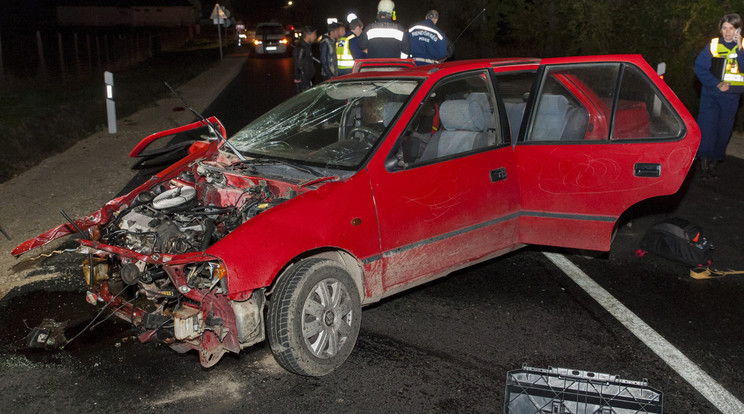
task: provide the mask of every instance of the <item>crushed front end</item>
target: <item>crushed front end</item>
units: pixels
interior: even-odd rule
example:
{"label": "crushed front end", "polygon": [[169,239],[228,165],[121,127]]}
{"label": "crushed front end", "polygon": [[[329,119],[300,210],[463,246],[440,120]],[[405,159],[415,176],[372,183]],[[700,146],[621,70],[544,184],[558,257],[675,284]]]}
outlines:
{"label": "crushed front end", "polygon": [[304,191],[298,184],[290,181],[266,179],[251,174],[251,168],[244,166],[229,153],[217,151],[208,156],[186,162],[168,178],[155,177],[131,193],[108,203],[96,213],[57,227],[16,247],[12,253],[16,256],[68,234],[78,233],[81,237],[76,251],[86,257],[81,267],[88,287],[87,302],[109,309],[101,315],[112,314],[141,329],[139,340],[144,343],[155,340],[165,343],[178,352],[198,350],[203,367],[210,367],[217,363],[225,352],[236,352],[265,339],[263,312],[265,302],[264,289],[242,292],[229,292],[230,275],[223,262],[205,251],[248,220]]}

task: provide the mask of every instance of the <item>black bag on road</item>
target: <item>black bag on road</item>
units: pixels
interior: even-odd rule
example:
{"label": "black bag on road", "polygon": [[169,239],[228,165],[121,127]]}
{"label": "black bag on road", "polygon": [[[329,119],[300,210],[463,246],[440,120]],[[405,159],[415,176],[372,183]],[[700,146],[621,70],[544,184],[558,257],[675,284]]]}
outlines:
{"label": "black bag on road", "polygon": [[701,227],[681,218],[674,217],[663,221],[652,226],[643,237],[638,255],[643,256],[647,251],[668,259],[694,266],[709,266],[711,262],[711,250],[715,247],[704,235]]}

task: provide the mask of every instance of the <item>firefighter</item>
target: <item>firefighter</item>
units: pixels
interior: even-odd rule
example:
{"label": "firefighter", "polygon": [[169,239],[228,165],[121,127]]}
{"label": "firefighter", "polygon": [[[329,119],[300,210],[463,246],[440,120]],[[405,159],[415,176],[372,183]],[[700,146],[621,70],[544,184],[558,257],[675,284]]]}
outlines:
{"label": "firefighter", "polygon": [[409,40],[403,27],[392,20],[395,5],[393,1],[389,0],[381,0],[378,4],[378,17],[377,21],[367,26],[363,32],[359,39],[359,46],[362,50],[366,50],[367,58],[407,58],[409,51]]}
{"label": "firefighter", "polygon": [[436,25],[439,18],[439,13],[435,10],[431,10],[427,12],[424,21],[417,23],[410,27],[408,33],[410,45],[410,54],[417,66],[438,63],[448,57],[448,49],[447,40],[444,34]]}
{"label": "firefighter", "polygon": [[294,82],[297,94],[312,87],[312,80],[315,75],[315,68],[312,55],[311,44],[317,40],[317,30],[311,26],[305,26],[302,30],[302,35],[295,47],[293,52],[294,70]]}
{"label": "firefighter", "polygon": [[[744,66],[744,52],[742,52],[742,39],[741,35],[742,19],[739,14],[725,14],[719,23],[719,31],[721,36],[713,39],[700,53],[695,61],[695,72],[702,85],[698,122],[701,132],[701,141],[697,154],[700,169],[704,178],[717,177],[715,170],[716,164],[724,160],[726,148],[732,132],[741,94],[744,90],[744,77],[742,73]],[[721,59],[725,66],[723,78],[719,78],[711,72],[714,58]]]}
{"label": "firefighter", "polygon": [[349,24],[349,31],[345,36],[340,38],[337,45],[337,52],[339,75],[351,73],[355,59],[363,59],[366,55],[361,49],[358,44],[360,35],[362,34],[364,26],[360,18],[355,18]]}
{"label": "firefighter", "polygon": [[321,79],[326,80],[338,76],[338,64],[336,50],[337,50],[336,41],[345,33],[345,29],[343,25],[336,23],[331,23],[328,27],[329,31],[321,37],[320,45]]}

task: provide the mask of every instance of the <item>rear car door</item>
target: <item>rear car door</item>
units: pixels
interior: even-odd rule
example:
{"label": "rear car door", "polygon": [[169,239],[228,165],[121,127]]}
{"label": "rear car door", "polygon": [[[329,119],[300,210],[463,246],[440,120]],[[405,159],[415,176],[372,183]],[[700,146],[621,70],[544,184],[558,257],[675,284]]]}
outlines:
{"label": "rear car door", "polygon": [[695,121],[672,91],[639,55],[544,59],[541,63],[521,121],[515,151],[519,176],[520,198],[519,241],[523,243],[549,245],[598,250],[609,250],[614,225],[621,214],[635,203],[652,197],[671,194],[679,189],[690,167],[699,143],[700,133]]}

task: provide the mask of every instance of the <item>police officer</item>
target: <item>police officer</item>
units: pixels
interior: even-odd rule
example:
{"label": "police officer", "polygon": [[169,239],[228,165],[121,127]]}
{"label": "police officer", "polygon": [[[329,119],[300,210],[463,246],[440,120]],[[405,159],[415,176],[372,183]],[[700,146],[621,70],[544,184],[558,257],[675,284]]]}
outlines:
{"label": "police officer", "polygon": [[345,32],[344,26],[337,23],[332,23],[328,25],[329,32],[323,35],[320,42],[321,77],[323,81],[338,76],[338,64],[336,50],[336,42],[341,35]]}
{"label": "police officer", "polygon": [[417,23],[410,27],[408,33],[410,40],[410,54],[417,66],[438,63],[448,56],[448,50],[447,41],[445,35],[436,25],[439,18],[439,13],[435,10],[431,10],[427,12],[424,21]]}
{"label": "police officer", "polygon": [[302,30],[302,36],[297,43],[293,51],[294,71],[294,82],[297,94],[302,92],[312,86],[312,80],[315,75],[315,68],[312,55],[311,44],[317,40],[317,30],[311,26],[305,26]]}
{"label": "police officer", "polygon": [[339,75],[351,73],[355,59],[363,59],[366,55],[358,45],[360,35],[362,34],[364,26],[362,21],[359,18],[355,18],[349,24],[349,31],[345,36],[340,38],[337,44],[337,52]]}
{"label": "police officer", "polygon": [[409,49],[409,40],[403,27],[392,20],[393,13],[395,5],[393,1],[389,0],[381,0],[378,4],[378,20],[367,26],[359,39],[359,47],[363,50],[367,49],[367,58],[408,58]]}
{"label": "police officer", "polygon": [[[744,90],[744,77],[741,72],[744,68],[744,52],[742,52],[742,39],[741,35],[742,19],[738,14],[727,14],[719,21],[719,31],[722,36],[713,39],[700,53],[695,61],[695,72],[702,85],[698,122],[701,132],[701,141],[697,155],[700,169],[704,178],[711,177],[716,177],[715,168],[716,163],[724,160],[726,148],[732,132],[741,94]],[[714,58],[720,59],[724,66],[724,74],[722,78],[710,73]]]}

